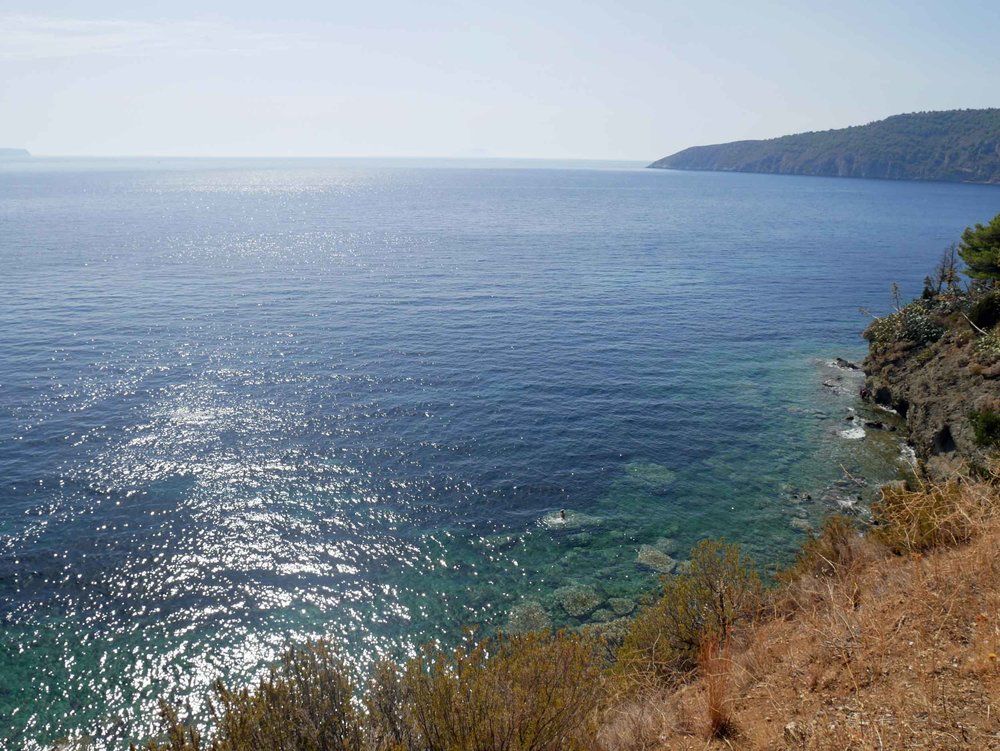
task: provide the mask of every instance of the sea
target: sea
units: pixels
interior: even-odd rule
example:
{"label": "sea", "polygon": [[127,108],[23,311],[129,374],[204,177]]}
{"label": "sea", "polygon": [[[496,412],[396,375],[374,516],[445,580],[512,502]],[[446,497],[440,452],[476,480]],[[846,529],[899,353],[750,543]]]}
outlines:
{"label": "sea", "polygon": [[873,413],[858,401],[861,374],[834,361],[863,359],[866,323],[909,297],[964,228],[1000,212],[1000,187],[656,170],[629,163],[380,160],[36,159],[0,163],[0,748],[35,749],[90,739],[92,749],[118,749],[155,732],[160,696],[200,723],[214,679],[247,686],[296,641],[327,637],[361,677],[378,658],[404,659],[423,643],[452,644],[469,626],[481,633],[614,624],[637,609],[700,539],[722,537],[743,547],[766,577],[790,561],[807,533],[833,511],[863,515],[879,483],[895,478],[908,464],[903,436],[892,416]]}

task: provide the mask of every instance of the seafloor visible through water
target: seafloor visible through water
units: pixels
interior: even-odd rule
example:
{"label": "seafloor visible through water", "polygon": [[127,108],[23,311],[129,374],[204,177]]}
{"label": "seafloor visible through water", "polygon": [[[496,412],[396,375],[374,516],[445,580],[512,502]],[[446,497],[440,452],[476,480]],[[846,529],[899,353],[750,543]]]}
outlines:
{"label": "seafloor visible through water", "polygon": [[857,373],[832,366],[834,356],[863,357],[864,309],[886,313],[893,279],[909,296],[964,227],[1000,210],[1000,190],[988,187],[640,170],[626,165],[481,165],[373,162],[33,161],[0,166],[0,741],[9,748],[39,748],[63,736],[93,735],[99,747],[150,732],[156,695],[164,694],[197,712],[215,675],[246,682],[293,640],[322,634],[336,640],[361,670],[378,654],[405,654],[423,640],[453,638],[463,624],[516,629],[607,622],[628,614],[700,537],[723,536],[743,544],[765,569],[787,561],[808,527],[836,508],[862,505],[875,484],[899,471],[900,433],[864,427]]}

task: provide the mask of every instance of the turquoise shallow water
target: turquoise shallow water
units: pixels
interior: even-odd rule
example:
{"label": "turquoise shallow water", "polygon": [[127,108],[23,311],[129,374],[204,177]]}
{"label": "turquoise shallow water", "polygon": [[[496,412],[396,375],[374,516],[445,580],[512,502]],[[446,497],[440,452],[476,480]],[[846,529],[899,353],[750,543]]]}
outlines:
{"label": "turquoise shallow water", "polygon": [[787,559],[808,524],[869,490],[844,480],[844,471],[873,481],[896,472],[898,438],[875,430],[855,439],[845,418],[855,404],[856,377],[828,365],[834,355],[861,358],[865,308],[885,312],[892,279],[914,294],[939,253],[965,226],[1000,211],[1000,191],[992,187],[652,171],[612,165],[483,165],[316,161],[41,161],[0,167],[0,640],[0,738],[9,747],[38,748],[64,735],[90,734],[120,742],[148,733],[149,706],[162,691],[196,710],[216,674],[247,681],[291,639],[323,634],[338,640],[360,669],[379,653],[401,654],[429,638],[451,639],[461,626],[581,625],[624,613],[700,537],[723,535],[743,543],[765,567]]}

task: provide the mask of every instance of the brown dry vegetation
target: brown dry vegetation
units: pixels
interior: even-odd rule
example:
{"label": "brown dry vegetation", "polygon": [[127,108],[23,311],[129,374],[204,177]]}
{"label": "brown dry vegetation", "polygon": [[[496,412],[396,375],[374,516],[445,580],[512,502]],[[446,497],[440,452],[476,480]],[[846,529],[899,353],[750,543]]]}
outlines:
{"label": "brown dry vegetation", "polygon": [[[874,536],[846,535],[842,523],[833,523],[812,547],[813,561],[804,556],[797,567],[799,573],[773,594],[772,613],[730,644],[732,653],[724,660],[719,653],[700,677],[674,690],[631,697],[609,715],[601,735],[603,751],[710,749],[1000,749],[1000,521],[997,517],[997,486],[962,479],[942,485],[923,484],[914,491],[888,490],[882,507],[892,509]],[[903,555],[895,555],[875,537],[887,539]]]}

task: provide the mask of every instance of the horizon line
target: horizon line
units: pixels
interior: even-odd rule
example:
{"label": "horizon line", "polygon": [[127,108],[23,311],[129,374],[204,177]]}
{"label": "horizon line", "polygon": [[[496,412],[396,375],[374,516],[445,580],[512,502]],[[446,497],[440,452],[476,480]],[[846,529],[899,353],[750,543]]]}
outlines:
{"label": "horizon line", "polygon": [[[156,159],[320,159],[365,160],[386,159],[464,161],[574,161],[651,163],[645,158],[611,157],[518,156],[476,155],[408,155],[404,154],[378,155],[299,154],[295,155],[279,154],[159,154],[151,153],[107,154],[37,153],[28,149],[23,149],[28,152],[28,158],[63,159],[128,159],[133,158]],[[24,147],[3,147],[19,149]]]}

